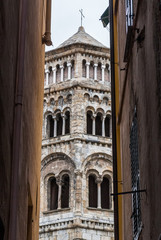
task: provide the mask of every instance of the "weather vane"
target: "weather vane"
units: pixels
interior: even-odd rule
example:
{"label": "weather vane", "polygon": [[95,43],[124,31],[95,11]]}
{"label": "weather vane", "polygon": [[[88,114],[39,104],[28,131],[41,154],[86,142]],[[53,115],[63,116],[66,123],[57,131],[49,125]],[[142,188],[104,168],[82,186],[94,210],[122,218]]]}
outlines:
{"label": "weather vane", "polygon": [[79,10],[81,14],[81,25],[82,27],[83,17],[85,18],[85,16],[83,14],[83,9],[82,9],[80,10]]}

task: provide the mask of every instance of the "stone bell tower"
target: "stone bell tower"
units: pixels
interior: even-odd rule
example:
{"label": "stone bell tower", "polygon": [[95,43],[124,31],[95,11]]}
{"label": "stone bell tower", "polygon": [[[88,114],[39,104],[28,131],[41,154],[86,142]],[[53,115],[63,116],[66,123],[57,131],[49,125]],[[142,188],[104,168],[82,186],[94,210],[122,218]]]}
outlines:
{"label": "stone bell tower", "polygon": [[77,33],[75,34],[57,48],[51,51],[46,53],[45,64],[44,108],[41,171],[41,188],[40,239],[44,240],[48,239],[53,240],[74,240],[78,239],[87,240],[110,240],[114,239],[114,228],[113,205],[112,199],[110,195],[112,191],[112,158],[111,121],[111,95],[109,49],[85,32],[84,28],[80,27]]}

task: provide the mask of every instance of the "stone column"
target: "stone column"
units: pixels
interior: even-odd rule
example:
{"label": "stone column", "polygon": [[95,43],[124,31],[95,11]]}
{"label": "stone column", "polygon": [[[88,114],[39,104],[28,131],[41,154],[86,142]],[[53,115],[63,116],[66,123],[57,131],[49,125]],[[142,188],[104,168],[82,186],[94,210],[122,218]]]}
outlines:
{"label": "stone column", "polygon": [[67,63],[68,71],[68,79],[71,79],[71,68],[72,64],[71,63]]}
{"label": "stone column", "polygon": [[49,70],[47,70],[49,69],[45,70],[46,78],[46,85],[49,85]]}
{"label": "stone column", "polygon": [[101,178],[97,178],[96,180],[97,186],[97,208],[100,209],[101,209],[101,185],[102,179]]}
{"label": "stone column", "polygon": [[62,182],[59,177],[56,179],[56,182],[58,186],[58,209],[61,209],[61,201],[62,187]]}
{"label": "stone column", "polygon": [[[75,173],[76,181],[76,194],[75,192],[76,196],[75,205],[76,211],[76,215],[81,215],[81,211],[82,195],[82,172],[78,169],[77,169],[73,172]],[[84,207],[86,207],[85,205]]]}
{"label": "stone column", "polygon": [[92,118],[93,122],[92,126],[93,124],[92,129],[92,135],[95,135],[95,129],[96,131],[95,127],[96,128],[95,122],[96,114],[93,114]]}
{"label": "stone column", "polygon": [[57,135],[57,121],[56,116],[53,117],[54,121],[54,137],[58,136]]}
{"label": "stone column", "polygon": [[63,64],[61,67],[60,65],[61,73],[61,82],[63,82],[64,69],[64,68]]}
{"label": "stone column", "polygon": [[98,64],[94,64],[94,80],[97,80],[97,70]]}
{"label": "stone column", "polygon": [[104,82],[104,77],[105,73],[104,75],[105,65],[103,65],[101,66],[102,72],[102,82]]}
{"label": "stone column", "polygon": [[105,120],[106,116],[102,116],[102,136],[105,137]]}
{"label": "stone column", "polygon": [[88,62],[86,62],[86,78],[89,78],[89,69],[90,63]]}
{"label": "stone column", "polygon": [[65,115],[63,114],[61,115],[63,120],[62,129],[62,135],[65,135]]}
{"label": "stone column", "polygon": [[56,68],[54,67],[52,68],[53,74],[53,82],[55,85],[56,81]]}

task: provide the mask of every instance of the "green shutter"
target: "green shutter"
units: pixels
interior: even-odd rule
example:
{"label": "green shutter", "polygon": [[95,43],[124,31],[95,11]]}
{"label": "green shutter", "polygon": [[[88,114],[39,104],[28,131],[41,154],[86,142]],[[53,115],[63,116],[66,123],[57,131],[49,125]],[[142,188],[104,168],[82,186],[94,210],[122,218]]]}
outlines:
{"label": "green shutter", "polygon": [[104,27],[106,27],[108,25],[109,21],[109,7],[107,7],[107,8],[103,14],[102,13],[101,20],[102,22]]}

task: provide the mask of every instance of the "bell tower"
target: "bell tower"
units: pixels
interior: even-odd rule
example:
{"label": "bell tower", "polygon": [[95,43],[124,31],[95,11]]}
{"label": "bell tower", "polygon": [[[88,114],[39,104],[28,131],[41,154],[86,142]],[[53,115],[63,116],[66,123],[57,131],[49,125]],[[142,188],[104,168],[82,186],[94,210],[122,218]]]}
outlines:
{"label": "bell tower", "polygon": [[81,25],[76,33],[57,48],[51,51],[46,53],[45,62],[44,103],[42,150],[41,171],[40,238],[42,240],[50,239],[55,240],[74,240],[78,239],[87,240],[110,240],[114,239],[114,229],[113,202],[111,197],[112,187],[112,159],[111,104],[110,59],[109,49],[85,32],[84,28]]}

